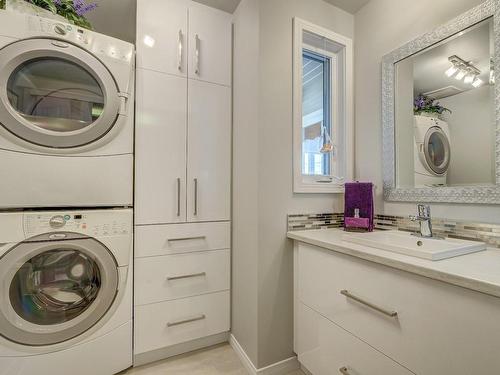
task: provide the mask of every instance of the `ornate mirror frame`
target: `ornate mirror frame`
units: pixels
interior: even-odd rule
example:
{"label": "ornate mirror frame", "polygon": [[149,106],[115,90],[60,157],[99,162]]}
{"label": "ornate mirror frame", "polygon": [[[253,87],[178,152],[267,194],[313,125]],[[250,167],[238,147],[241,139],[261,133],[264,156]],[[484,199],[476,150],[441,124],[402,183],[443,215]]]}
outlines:
{"label": "ornate mirror frame", "polygon": [[[382,114],[383,136],[383,165],[384,199],[388,201],[461,203],[482,204],[500,204],[500,0],[488,0],[447,23],[407,43],[399,48],[384,56],[382,62]],[[395,121],[395,63],[437,43],[459,32],[484,20],[493,16],[494,30],[494,71],[496,84],[495,89],[495,122],[496,126],[495,155],[496,184],[488,186],[474,186],[407,188],[396,187]]]}

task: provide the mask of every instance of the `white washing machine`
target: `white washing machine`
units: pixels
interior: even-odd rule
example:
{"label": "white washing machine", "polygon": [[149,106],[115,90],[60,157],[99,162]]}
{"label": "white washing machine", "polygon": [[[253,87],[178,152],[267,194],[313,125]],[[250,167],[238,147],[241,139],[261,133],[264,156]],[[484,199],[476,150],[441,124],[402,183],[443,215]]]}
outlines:
{"label": "white washing machine", "polygon": [[415,177],[415,187],[446,185],[447,172],[451,161],[451,143],[449,126],[445,121],[435,118],[418,115],[414,117],[414,134],[415,140],[414,155]]}
{"label": "white washing machine", "polygon": [[132,218],[132,209],[108,209],[104,210],[70,211],[32,211],[0,213],[0,375],[112,375],[132,365]]}
{"label": "white washing machine", "polygon": [[112,206],[132,206],[133,166],[133,101],[135,52],[132,44],[74,26],[56,21],[8,11],[0,11],[0,173],[2,180],[0,187],[0,208]]}

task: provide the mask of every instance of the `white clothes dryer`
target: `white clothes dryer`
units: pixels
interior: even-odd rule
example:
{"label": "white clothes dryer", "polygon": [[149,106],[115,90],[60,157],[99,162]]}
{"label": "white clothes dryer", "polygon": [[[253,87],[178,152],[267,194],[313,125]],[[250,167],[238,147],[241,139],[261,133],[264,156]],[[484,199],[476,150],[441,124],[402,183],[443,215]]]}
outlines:
{"label": "white clothes dryer", "polygon": [[415,140],[414,147],[415,186],[418,187],[446,185],[447,172],[449,168],[451,159],[451,143],[449,125],[444,121],[436,118],[417,115],[414,118],[414,136]]}
{"label": "white clothes dryer", "polygon": [[133,173],[134,77],[135,52],[132,44],[68,24],[53,20],[7,11],[0,11],[0,124],[0,173],[2,180],[0,187],[0,208],[115,206],[132,206]]}
{"label": "white clothes dryer", "polygon": [[81,211],[27,211],[0,214],[0,375],[110,375],[132,366],[132,257],[133,229],[131,208]]}

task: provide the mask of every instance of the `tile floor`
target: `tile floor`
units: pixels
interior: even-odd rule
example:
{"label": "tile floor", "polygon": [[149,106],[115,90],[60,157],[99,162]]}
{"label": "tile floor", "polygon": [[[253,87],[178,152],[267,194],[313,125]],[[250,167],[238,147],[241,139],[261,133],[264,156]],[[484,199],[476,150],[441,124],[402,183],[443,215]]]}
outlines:
{"label": "tile floor", "polygon": [[[241,364],[236,354],[228,344],[222,344],[214,347],[175,357],[125,371],[119,375],[249,375]],[[302,371],[296,370],[287,375],[303,375]]]}

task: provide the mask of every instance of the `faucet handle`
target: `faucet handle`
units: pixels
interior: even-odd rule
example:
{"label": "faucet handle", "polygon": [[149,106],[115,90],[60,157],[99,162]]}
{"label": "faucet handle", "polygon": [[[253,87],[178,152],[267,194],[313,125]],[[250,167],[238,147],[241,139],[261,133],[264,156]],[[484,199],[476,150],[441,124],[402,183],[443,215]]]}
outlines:
{"label": "faucet handle", "polygon": [[429,218],[431,217],[430,206],[425,204],[418,204],[417,206],[418,216],[422,218]]}

